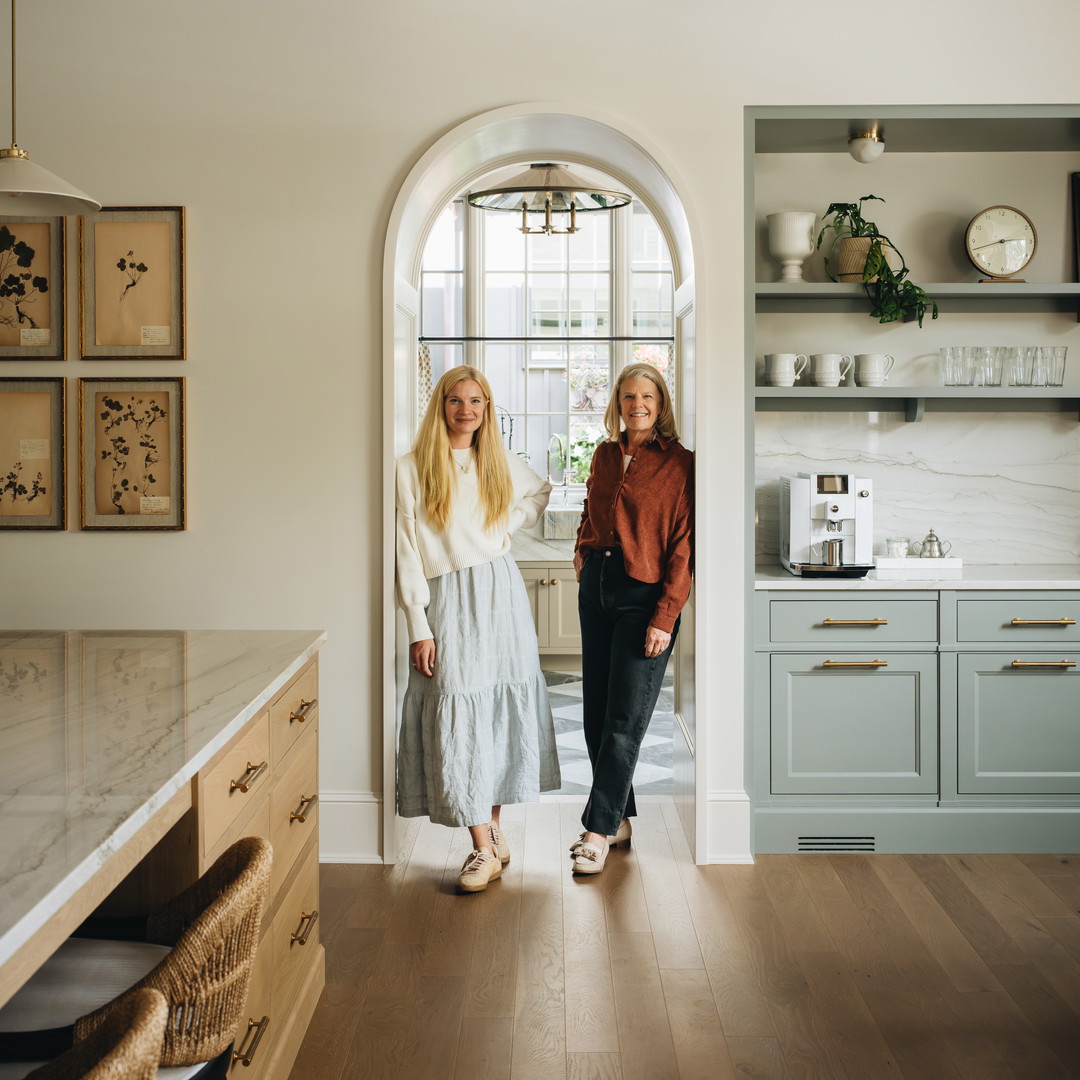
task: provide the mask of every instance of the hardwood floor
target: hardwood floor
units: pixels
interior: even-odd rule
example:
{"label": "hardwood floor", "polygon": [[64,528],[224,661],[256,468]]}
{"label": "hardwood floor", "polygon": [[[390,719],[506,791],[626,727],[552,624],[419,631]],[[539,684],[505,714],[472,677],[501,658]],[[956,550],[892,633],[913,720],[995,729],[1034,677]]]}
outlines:
{"label": "hardwood floor", "polygon": [[612,852],[602,875],[572,879],[566,848],[579,831],[577,801],[506,808],[503,823],[514,856],[502,878],[480,894],[456,896],[455,876],[467,852],[466,833],[411,820],[402,838],[401,859],[395,866],[323,866],[321,936],[327,951],[327,986],[291,1075],[291,1080],[675,1080],[732,1080],[736,1078],[860,1080],[1051,1080],[1080,1076],[1080,856],[777,855],[760,857],[754,866],[693,866],[672,805],[664,800],[641,804],[631,849]]}

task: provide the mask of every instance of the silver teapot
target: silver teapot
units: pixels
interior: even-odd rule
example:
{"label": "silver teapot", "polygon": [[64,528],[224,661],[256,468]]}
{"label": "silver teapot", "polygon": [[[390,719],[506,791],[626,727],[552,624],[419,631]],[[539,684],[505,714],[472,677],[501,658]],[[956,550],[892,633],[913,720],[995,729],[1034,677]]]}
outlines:
{"label": "silver teapot", "polygon": [[944,558],[952,548],[951,542],[940,540],[932,528],[922,542],[913,542],[911,548],[916,555],[921,558]]}

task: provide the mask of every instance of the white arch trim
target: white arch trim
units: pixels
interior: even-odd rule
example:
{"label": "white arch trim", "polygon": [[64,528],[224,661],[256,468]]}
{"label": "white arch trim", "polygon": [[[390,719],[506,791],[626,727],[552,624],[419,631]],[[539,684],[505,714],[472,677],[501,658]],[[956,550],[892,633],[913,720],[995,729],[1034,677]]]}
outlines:
{"label": "white arch trim", "polygon": [[[556,102],[533,102],[502,107],[473,117],[444,134],[417,161],[400,189],[388,222],[383,268],[384,390],[382,554],[383,756],[384,761],[382,851],[386,863],[394,860],[394,741],[399,702],[396,690],[405,674],[398,645],[394,590],[394,459],[405,451],[411,424],[410,409],[414,394],[417,291],[423,246],[434,220],[447,202],[475,180],[497,168],[525,160],[568,160],[600,170],[625,184],[642,198],[665,230],[673,260],[682,308],[694,310],[693,295],[701,295],[702,275],[693,253],[702,249],[686,187],[669,161],[647,138],[617,118]],[[702,723],[695,734],[696,805],[682,813],[700,860],[705,852],[706,732]],[[695,337],[683,356],[703,355],[703,314],[700,309],[686,323]],[[686,431],[692,442],[694,405],[691,401]],[[697,387],[696,373],[691,371],[686,386]]]}

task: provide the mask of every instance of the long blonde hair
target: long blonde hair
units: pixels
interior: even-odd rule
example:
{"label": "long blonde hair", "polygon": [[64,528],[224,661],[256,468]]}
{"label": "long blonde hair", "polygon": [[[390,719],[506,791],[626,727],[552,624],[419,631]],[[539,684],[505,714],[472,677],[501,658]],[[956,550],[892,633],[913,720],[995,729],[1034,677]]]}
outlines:
{"label": "long blonde hair", "polygon": [[457,384],[472,379],[479,385],[485,399],[482,423],[474,434],[472,446],[485,528],[490,529],[506,519],[512,495],[512,483],[494,407],[490,385],[482,372],[470,366],[460,365],[449,370],[440,378],[432,393],[413,446],[424,506],[431,521],[441,533],[448,525],[457,479],[445,417],[445,402]]}
{"label": "long blonde hair", "polygon": [[610,441],[619,442],[621,427],[620,397],[622,384],[629,379],[639,378],[647,378],[655,384],[660,394],[660,405],[656,422],[654,426],[654,434],[666,440],[679,440],[670,394],[663,377],[657,367],[644,363],[632,363],[624,368],[618,373],[612,390],[604,417],[604,425]]}

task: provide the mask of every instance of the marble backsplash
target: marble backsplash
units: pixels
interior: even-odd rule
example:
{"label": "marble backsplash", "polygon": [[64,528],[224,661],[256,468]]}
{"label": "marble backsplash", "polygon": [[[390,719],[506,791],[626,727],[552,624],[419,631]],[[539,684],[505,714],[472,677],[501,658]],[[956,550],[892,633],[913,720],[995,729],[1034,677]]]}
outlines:
{"label": "marble backsplash", "polygon": [[905,536],[920,541],[930,529],[954,544],[951,553],[972,564],[1073,563],[1080,553],[1080,423],[1075,412],[952,413],[928,411],[922,421],[908,424],[898,413],[758,412],[756,432],[756,554],[759,564],[779,561],[778,477],[803,472],[845,472],[874,480],[874,553],[884,554],[884,537]]}

